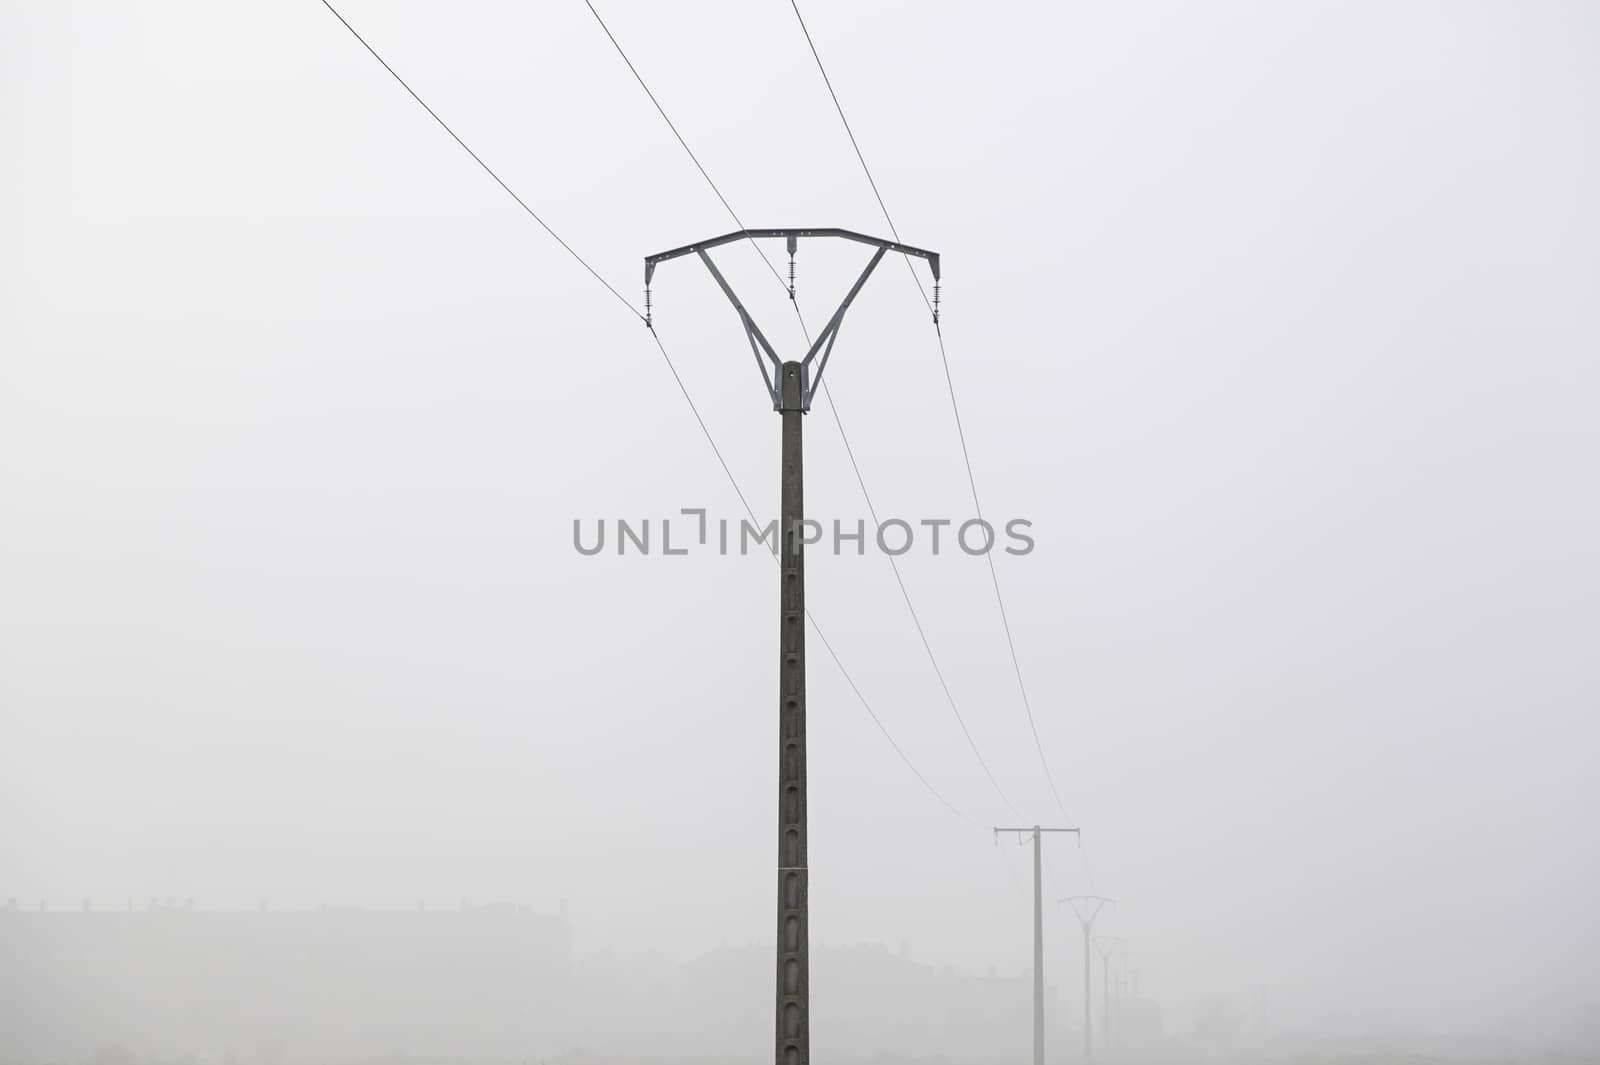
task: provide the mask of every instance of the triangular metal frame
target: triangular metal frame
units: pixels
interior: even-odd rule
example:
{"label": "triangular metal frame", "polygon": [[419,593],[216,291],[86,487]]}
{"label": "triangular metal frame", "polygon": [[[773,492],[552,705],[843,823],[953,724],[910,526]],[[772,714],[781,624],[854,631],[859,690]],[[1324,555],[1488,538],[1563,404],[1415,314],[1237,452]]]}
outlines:
{"label": "triangular metal frame", "polygon": [[779,374],[784,363],[708,253],[711,248],[742,239],[785,237],[792,257],[800,237],[835,237],[866,244],[875,248],[874,253],[827,323],[814,339],[801,364],[800,396],[801,409],[808,411],[832,353],[845,313],[886,254],[893,251],[927,260],[936,282],[941,274],[938,253],[841,229],[768,229],[764,230],[743,230],[648,257],[645,261],[645,279],[648,288],[657,263],[692,253],[698,255],[739,316],[761,376],[764,389],[772,400],[774,411],[783,408]]}

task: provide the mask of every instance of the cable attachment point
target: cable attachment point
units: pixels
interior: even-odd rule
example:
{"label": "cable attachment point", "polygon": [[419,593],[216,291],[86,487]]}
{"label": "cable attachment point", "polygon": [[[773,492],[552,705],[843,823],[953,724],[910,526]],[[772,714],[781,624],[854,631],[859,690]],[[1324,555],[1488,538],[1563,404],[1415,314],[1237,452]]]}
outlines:
{"label": "cable attachment point", "polygon": [[795,256],[798,242],[795,236],[789,235],[786,244],[789,257],[789,274],[788,293],[790,300],[794,301],[796,297],[795,282]]}
{"label": "cable attachment point", "polygon": [[932,309],[933,319],[933,324],[937,326],[940,321],[940,301],[941,297],[940,293],[941,289],[940,282],[935,281],[933,285]]}
{"label": "cable attachment point", "polygon": [[653,329],[652,296],[650,285],[646,285],[644,291],[644,305],[645,309],[644,322],[647,328]]}

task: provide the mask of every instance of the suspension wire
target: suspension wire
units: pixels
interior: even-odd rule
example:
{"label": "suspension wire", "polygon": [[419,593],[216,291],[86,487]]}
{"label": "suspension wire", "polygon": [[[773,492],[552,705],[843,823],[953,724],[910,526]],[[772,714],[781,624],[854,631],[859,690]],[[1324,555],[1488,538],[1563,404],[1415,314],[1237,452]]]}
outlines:
{"label": "suspension wire", "polygon": [[[703,178],[717,197],[740,231],[748,229],[701,163],[642,76],[590,0],[585,0],[586,5],[615,49]],[[776,280],[783,285],[783,278],[764,250],[754,239],[747,236],[746,240],[756,251]]]}
{"label": "suspension wire", "polygon": [[[1015,677],[1036,751],[1048,785],[1057,807],[1066,821],[1076,823],[1063,802],[1044,750],[1024,679],[1010,621],[992,553],[986,553],[986,560]],[[952,409],[976,515],[981,522],[983,514],[959,408],[941,326],[935,322],[935,329]],[[1082,845],[1080,837],[1079,856],[1090,891],[1096,891],[1095,880],[1087,849]]]}
{"label": "suspension wire", "polygon": [[[1027,819],[1006,794],[981,753],[958,707],[954,696],[935,655],[916,609],[913,604],[896,559],[893,555],[888,555],[892,570],[919,637],[951,710],[960,726],[969,746],[992,786],[1009,810],[1019,818]],[[875,527],[881,527],[881,523],[853,451],[843,427],[836,400],[831,396],[827,383],[823,382],[822,387],[830,411],[837,425],[849,459]]]}
{"label": "suspension wire", "polygon": [[[842,662],[808,607],[805,612],[815,634],[821,642],[860,704],[895,752],[927,791],[953,814],[974,827],[981,828],[985,827],[954,805],[930,782],[905,753],[874,710]],[[760,525],[736,478],[729,468],[676,369],[673,365],[653,325],[649,331],[672,373],[707,441],[712,448],[727,478],[739,499],[752,526]]]}
{"label": "suspension wire", "polygon": [[445,122],[389,64],[328,0],[322,0],[323,4],[406,91],[463,150],[553,239],[592,276],[637,317],[643,319],[644,315],[608,282],[570,245],[562,238]]}
{"label": "suspension wire", "polygon": [[[1069,822],[1073,821],[1061,797],[1041,741],[1021,667],[1009,618],[992,554],[987,554],[986,558],[1017,683],[1036,750],[1053,798],[1063,817]],[[877,183],[867,163],[796,0],[789,1],[843,126],[886,222],[898,243],[901,239]],[[976,516],[982,520],[982,510],[942,330],[935,311],[934,326]],[[914,268],[911,272],[929,309],[934,310]],[[1092,888],[1093,876],[1084,852],[1083,863]]]}
{"label": "suspension wire", "polygon": [[997,838],[996,849],[1002,854],[1002,863],[1005,867],[1008,879],[1015,891],[1025,899],[1031,898],[1031,891],[1024,885],[1023,880],[1016,867],[1016,859],[1010,847],[999,843]]}
{"label": "suspension wire", "polygon": [[648,328],[653,341],[672,375],[691,412],[745,511],[751,514],[752,523],[754,519],[750,505],[704,420],[686,385],[667,352],[654,326],[650,324]]}
{"label": "suspension wire", "polygon": [[[896,579],[920,639],[962,733],[985,775],[1006,807],[1016,816],[1026,819],[1002,788],[983,756],[958,706],[937,660],[894,557],[888,556]],[[741,230],[747,229],[735,210],[699,160],[590,0],[583,0],[625,64],[726,211]],[[822,388],[875,526],[878,522],[877,513],[827,384],[823,381]],[[746,237],[766,262],[774,278],[788,293],[802,332],[809,346],[811,337],[793,290],[753,238]],[[909,257],[904,257],[915,278],[916,273]]]}
{"label": "suspension wire", "polygon": [[[634,315],[646,323],[656,347],[680,390],[689,409],[751,522],[757,524],[753,510],[653,325],[540,217],[487,165],[401,77],[328,0],[322,0],[324,5],[407,92],[479,165],[531,217],[596,280]],[[899,758],[928,792],[953,814],[974,827],[984,827],[949,801],[916,766],[894,738],[849,673],[809,609],[805,613],[814,631],[863,708]]]}
{"label": "suspension wire", "polygon": [[[985,555],[1017,683],[1034,743],[1050,790],[1063,817],[1070,823],[1073,819],[1063,803],[1041,741],[1022,671],[992,552]],[[983,522],[983,513],[956,396],[941,327],[935,326],[945,376],[976,515]]]}
{"label": "suspension wire", "polygon": [[[896,227],[853,131],[846,117],[841,103],[823,64],[808,27],[797,5],[797,0],[791,0],[791,5],[844,128],[886,222],[897,243],[902,243]],[[910,256],[902,255],[928,309],[934,313],[937,325],[937,310],[929,298]]]}
{"label": "suspension wire", "polygon": [[806,612],[816,634],[862,706],[901,759],[928,791],[952,813],[972,827],[982,830],[988,827],[956,807],[936,789],[909,759],[890,734],[840,661],[838,656],[807,608]]}

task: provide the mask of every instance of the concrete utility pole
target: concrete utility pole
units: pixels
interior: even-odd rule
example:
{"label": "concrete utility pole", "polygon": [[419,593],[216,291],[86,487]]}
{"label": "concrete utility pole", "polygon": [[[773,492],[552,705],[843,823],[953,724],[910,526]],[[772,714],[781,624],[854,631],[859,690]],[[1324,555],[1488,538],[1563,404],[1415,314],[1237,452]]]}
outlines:
{"label": "concrete utility pole", "polygon": [[1033,1065],[1045,1065],[1044,1037],[1044,994],[1043,967],[1041,835],[1045,833],[1079,833],[1078,828],[1043,828],[1037,825],[1029,828],[994,828],[996,840],[1001,833],[1017,833],[1019,844],[1027,834],[1031,834],[1033,843],[1034,945],[1033,990]]}
{"label": "concrete utility pole", "polygon": [[[780,567],[778,734],[779,744],[775,1056],[776,1065],[809,1065],[809,962],[807,824],[803,459],[802,417],[808,410],[834,345],[844,313],[888,251],[926,259],[936,283],[941,275],[938,254],[841,229],[767,229],[743,230],[645,257],[646,323],[650,328],[650,287],[657,264],[694,253],[701,260],[738,314],[774,410],[781,414],[781,512],[775,547]],[[784,238],[790,258],[790,299],[794,300],[794,256],[801,238],[836,238],[868,245],[876,251],[802,360],[781,360],[707,252],[735,241]]]}
{"label": "concrete utility pole", "polygon": [[1103,966],[1103,993],[1102,997],[1103,1015],[1103,1047],[1109,1051],[1112,1045],[1110,982],[1111,955],[1123,940],[1119,937],[1102,936],[1093,938],[1094,945],[1101,955]]}
{"label": "concrete utility pole", "polygon": [[1091,952],[1092,926],[1106,903],[1115,906],[1115,899],[1099,896],[1074,896],[1059,900],[1070,905],[1080,920],[1083,936],[1083,1037],[1085,1062],[1092,1062]]}

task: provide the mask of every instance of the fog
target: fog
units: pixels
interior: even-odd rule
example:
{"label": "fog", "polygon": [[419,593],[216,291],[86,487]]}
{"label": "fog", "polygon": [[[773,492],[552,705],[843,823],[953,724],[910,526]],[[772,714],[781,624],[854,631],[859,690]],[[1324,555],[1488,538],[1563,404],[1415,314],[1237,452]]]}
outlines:
{"label": "fog", "polygon": [[[922,540],[896,560],[928,649],[882,550],[810,548],[807,604],[839,663],[810,636],[808,727],[812,1037],[818,1061],[1023,1062],[1031,1051],[1032,853],[993,826],[1076,826],[1042,844],[1049,1054],[1080,1061],[1082,937],[1063,896],[1114,896],[1095,933],[1119,938],[1121,1055],[1275,1060],[1308,1054],[1518,1058],[1600,1051],[1596,616],[1600,579],[1598,14],[1582,3],[1010,4],[812,0],[799,6],[901,238],[942,254],[945,362],[910,271],[887,259],[851,306],[806,429],[806,511],[826,528],[974,517],[952,389],[986,519],[1027,521],[1033,550],[991,555],[1038,739],[1028,718],[986,558]],[[660,537],[746,514],[648,331],[431,120],[322,3],[80,2],[8,6],[0,76],[0,888],[0,1063],[110,1059],[759,1061],[772,1050],[777,574],[761,551],[663,553]],[[628,301],[642,309],[642,257],[738,228],[582,3],[345,1],[338,10],[531,208]],[[596,0],[599,12],[742,223],[890,233],[789,4]],[[759,523],[779,512],[779,419],[753,377],[740,319],[693,256],[660,266],[652,290],[655,330]],[[744,243],[714,255],[784,359],[806,350],[786,293]],[[797,254],[797,303],[814,335],[871,250],[818,241]],[[650,520],[653,550],[618,552],[617,523]]]}

